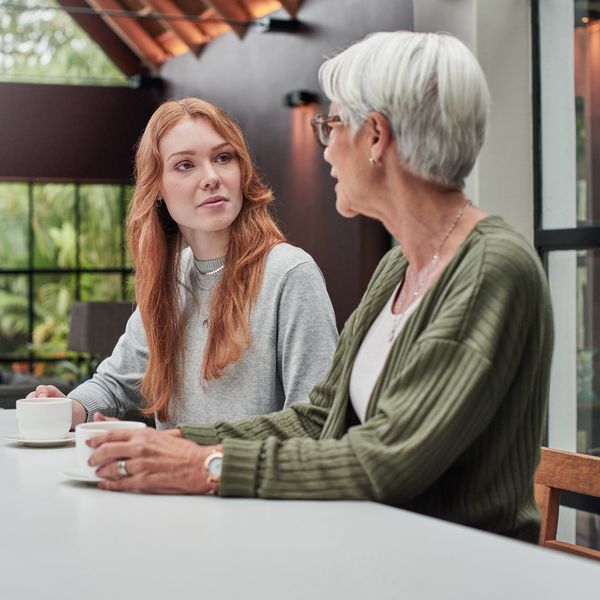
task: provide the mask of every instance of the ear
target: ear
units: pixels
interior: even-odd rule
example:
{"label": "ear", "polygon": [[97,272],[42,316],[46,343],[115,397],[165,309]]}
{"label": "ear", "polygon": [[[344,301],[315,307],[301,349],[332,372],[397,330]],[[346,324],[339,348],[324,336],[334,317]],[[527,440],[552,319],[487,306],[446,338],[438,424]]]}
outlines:
{"label": "ear", "polygon": [[387,118],[378,112],[370,112],[366,120],[368,138],[370,146],[370,153],[369,158],[373,159],[375,164],[380,162],[387,148],[393,141],[393,135]]}

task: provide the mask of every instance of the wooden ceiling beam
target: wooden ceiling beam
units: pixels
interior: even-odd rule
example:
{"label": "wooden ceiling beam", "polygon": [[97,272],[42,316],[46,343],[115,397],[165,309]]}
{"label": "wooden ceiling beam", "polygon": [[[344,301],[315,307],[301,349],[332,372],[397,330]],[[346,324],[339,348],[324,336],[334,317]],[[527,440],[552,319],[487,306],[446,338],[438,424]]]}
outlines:
{"label": "wooden ceiling beam", "polygon": [[[186,20],[168,20],[164,21],[195,55],[198,56],[204,44],[208,42],[211,38],[203,33],[192,21]],[[178,7],[172,0],[147,0],[155,11],[164,14],[182,16],[183,12]]]}
{"label": "wooden ceiling beam", "polygon": [[[239,3],[235,0],[204,0],[205,4],[213,9],[221,18],[244,21],[251,21],[254,17],[245,6]],[[244,35],[248,25],[238,24],[230,24],[229,26],[241,39]]]}
{"label": "wooden ceiling beam", "polygon": [[[94,15],[76,14],[70,14],[71,17],[115,64],[125,75],[129,77],[140,73],[142,69],[142,63],[136,54],[114,32],[105,22]],[[89,5],[83,0],[58,0],[58,3],[65,8],[73,7],[82,8],[89,8]]]}
{"label": "wooden ceiling beam", "polygon": [[[127,17],[115,17],[104,15],[101,17],[106,23],[137,56],[155,73],[161,64],[167,60],[168,56],[163,49],[139,24],[135,19]],[[105,10],[122,11],[124,7],[114,0],[87,0],[87,3],[92,7],[99,10]]]}
{"label": "wooden ceiling beam", "polygon": [[282,7],[291,15],[289,16],[295,17],[297,13],[302,2],[302,0],[279,0]]}

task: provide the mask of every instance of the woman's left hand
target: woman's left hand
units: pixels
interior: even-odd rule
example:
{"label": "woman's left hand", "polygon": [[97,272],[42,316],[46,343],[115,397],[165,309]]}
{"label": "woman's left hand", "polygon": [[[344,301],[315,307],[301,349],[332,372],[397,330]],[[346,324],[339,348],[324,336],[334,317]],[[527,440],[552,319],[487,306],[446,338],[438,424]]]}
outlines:
{"label": "woman's left hand", "polygon": [[[208,474],[203,464],[206,458],[217,446],[200,446],[193,442],[182,438],[180,430],[157,431],[150,428],[141,430],[118,430],[96,435],[86,442],[95,449],[88,464],[98,467],[97,475],[105,479],[98,484],[102,489],[124,491],[139,491],[153,493],[176,494],[204,494],[210,491],[208,483]],[[124,461],[126,476],[120,473],[119,466],[120,461]]]}

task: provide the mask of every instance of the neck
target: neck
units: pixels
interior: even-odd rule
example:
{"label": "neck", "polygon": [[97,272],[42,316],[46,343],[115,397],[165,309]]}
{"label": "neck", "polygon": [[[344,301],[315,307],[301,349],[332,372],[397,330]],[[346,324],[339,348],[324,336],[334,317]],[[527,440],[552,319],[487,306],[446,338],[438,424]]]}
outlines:
{"label": "neck", "polygon": [[[451,256],[468,234],[478,220],[484,217],[485,213],[471,206],[461,213],[467,204],[467,200],[462,190],[450,189],[426,182],[402,169],[394,169],[391,181],[386,182],[387,191],[385,195],[387,202],[380,204],[383,208],[379,217],[388,231],[397,239],[407,260],[415,271],[419,271],[431,262],[433,256],[439,249],[447,234],[451,232],[440,254],[444,256]],[[455,222],[460,214],[459,220]]]}
{"label": "neck", "polygon": [[184,238],[192,250],[194,257],[198,260],[212,260],[226,256],[230,237],[230,228],[222,230],[208,232],[188,229],[183,227],[179,227]]}

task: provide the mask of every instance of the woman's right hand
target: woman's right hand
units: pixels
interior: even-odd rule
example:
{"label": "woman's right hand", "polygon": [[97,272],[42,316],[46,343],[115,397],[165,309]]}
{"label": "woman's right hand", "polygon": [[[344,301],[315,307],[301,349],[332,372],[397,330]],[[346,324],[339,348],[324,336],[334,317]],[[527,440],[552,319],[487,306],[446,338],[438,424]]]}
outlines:
{"label": "woman's right hand", "polygon": [[[52,385],[38,385],[35,390],[26,396],[28,398],[40,398],[67,397],[59,389]],[[87,421],[87,410],[78,400],[72,400],[72,424],[71,428],[74,429],[76,425]]]}
{"label": "woman's right hand", "polygon": [[30,393],[25,397],[29,398],[62,397],[66,397],[58,388],[52,385],[38,385],[34,391]]}

